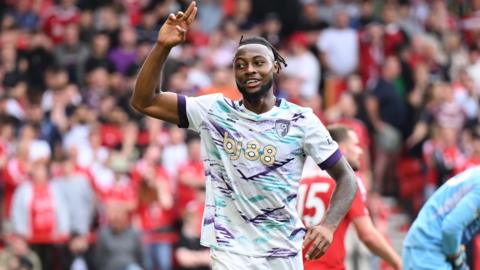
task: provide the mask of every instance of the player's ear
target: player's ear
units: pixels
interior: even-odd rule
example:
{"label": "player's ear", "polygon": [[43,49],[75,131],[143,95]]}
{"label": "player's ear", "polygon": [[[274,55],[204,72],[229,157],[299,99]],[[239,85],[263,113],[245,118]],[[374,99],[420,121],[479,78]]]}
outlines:
{"label": "player's ear", "polygon": [[273,68],[274,73],[278,74],[280,70],[280,65],[278,61],[274,60],[273,63],[274,67]]}

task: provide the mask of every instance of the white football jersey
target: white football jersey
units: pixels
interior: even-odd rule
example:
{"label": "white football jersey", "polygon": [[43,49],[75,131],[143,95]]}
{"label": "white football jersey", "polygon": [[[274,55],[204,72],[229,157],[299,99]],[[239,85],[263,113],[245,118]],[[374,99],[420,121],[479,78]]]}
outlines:
{"label": "white football jersey", "polygon": [[341,158],[337,143],[333,140],[324,126],[311,109],[299,106],[279,98],[276,105],[268,112],[257,114],[246,109],[241,101],[232,101],[219,94],[196,97],[178,96],[178,107],[181,127],[187,127],[200,133],[202,144],[202,152],[206,178],[206,198],[201,243],[206,246],[251,256],[267,257],[271,256],[278,257],[294,256],[300,251],[305,231],[304,227],[296,211],[297,193],[306,156],[310,156],[323,169],[330,168]]}

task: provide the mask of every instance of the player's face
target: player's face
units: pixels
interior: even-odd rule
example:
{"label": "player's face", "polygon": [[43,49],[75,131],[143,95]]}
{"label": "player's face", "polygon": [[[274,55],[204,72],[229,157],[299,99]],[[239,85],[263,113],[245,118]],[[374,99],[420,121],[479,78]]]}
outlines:
{"label": "player's face", "polygon": [[359,139],[356,133],[352,130],[348,131],[348,136],[345,140],[344,142],[340,143],[341,149],[342,147],[342,152],[350,165],[355,171],[359,169],[360,167],[360,158],[363,151],[359,144]]}
{"label": "player's face", "polygon": [[239,90],[245,99],[254,100],[266,95],[272,89],[273,83],[273,74],[278,70],[278,66],[274,63],[272,51],[264,45],[256,44],[248,44],[239,47],[235,56],[233,65],[235,74],[236,83]]}

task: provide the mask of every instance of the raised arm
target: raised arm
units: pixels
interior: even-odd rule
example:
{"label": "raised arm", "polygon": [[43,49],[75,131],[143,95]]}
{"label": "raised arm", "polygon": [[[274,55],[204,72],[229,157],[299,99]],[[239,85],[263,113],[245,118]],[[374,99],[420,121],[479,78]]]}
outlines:
{"label": "raised arm", "polygon": [[175,124],[179,124],[180,120],[178,114],[177,103],[179,102],[176,93],[161,92],[155,94],[155,90],[159,83],[162,73],[164,64],[171,49],[185,40],[187,31],[194,19],[197,11],[196,3],[192,1],[184,13],[180,11],[176,15],[170,14],[167,19],[160,29],[156,43],[147,57],[139,72],[131,100],[131,106],[141,113]]}
{"label": "raised arm", "polygon": [[327,171],[331,177],[335,180],[337,185],[333,194],[328,208],[322,220],[319,225],[309,228],[305,237],[304,245],[311,243],[311,245],[307,252],[306,259],[316,259],[322,256],[333,241],[333,235],[339,224],[350,208],[353,200],[357,191],[356,177],[354,172],[344,157],[342,157],[330,168]]}

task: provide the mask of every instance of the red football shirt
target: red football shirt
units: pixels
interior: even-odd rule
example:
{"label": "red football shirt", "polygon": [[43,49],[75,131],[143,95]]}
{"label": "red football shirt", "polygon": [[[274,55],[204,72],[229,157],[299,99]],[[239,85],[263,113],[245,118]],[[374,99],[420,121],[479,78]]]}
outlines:
{"label": "red football shirt", "polygon": [[[175,219],[175,215],[174,211],[177,209],[164,209],[158,200],[153,202],[147,203],[140,201],[139,200],[139,204],[138,215],[139,213],[142,229],[147,230],[153,230],[168,226],[173,226]],[[171,185],[171,180],[163,167],[159,166],[156,169],[156,176],[155,178],[158,183],[164,183],[163,187],[168,188],[168,193],[173,193]],[[144,162],[139,162],[134,170],[132,179],[138,190],[142,177],[140,172],[144,169]]]}
{"label": "red football shirt", "polygon": [[126,203],[133,203],[136,201],[137,197],[135,193],[135,189],[133,181],[126,176],[121,179],[114,182],[106,191],[102,199],[106,202],[110,201]]}
{"label": "red football shirt", "polygon": [[[304,270],[315,269],[345,269],[344,262],[346,252],[344,242],[346,231],[351,221],[355,218],[362,216],[368,215],[368,211],[365,203],[366,195],[366,190],[361,179],[357,177],[357,183],[359,188],[351,207],[345,218],[342,221],[334,234],[333,242],[325,254],[319,260],[307,261],[304,258]],[[302,220],[307,228],[318,224],[321,220],[325,212],[329,205],[330,200],[336,185],[333,179],[326,177],[317,176],[314,177],[302,179],[299,191],[299,199],[297,207]],[[306,254],[305,249],[303,254]]]}
{"label": "red football shirt", "polygon": [[9,160],[6,165],[3,171],[4,198],[3,211],[3,216],[8,219],[10,216],[11,207],[14,193],[17,187],[21,184],[27,181],[27,170],[25,162],[16,158],[12,158],[14,159]]}
{"label": "red football shirt", "polygon": [[49,184],[43,184],[39,185],[33,185],[32,199],[30,205],[31,233],[31,240],[33,241],[40,242],[44,241],[49,242],[53,240],[56,226],[55,209],[53,197],[51,189]]}
{"label": "red football shirt", "polygon": [[[204,175],[204,171],[203,162],[199,161],[198,162],[190,161],[189,162],[179,167],[179,177],[182,177],[184,175],[190,175],[203,183],[205,182]],[[188,203],[195,199],[195,195],[197,191],[196,189],[185,184],[179,181],[178,188],[178,203],[180,209],[184,209]]]}
{"label": "red football shirt", "polygon": [[80,21],[80,12],[78,8],[74,6],[70,8],[66,9],[59,6],[54,6],[47,10],[45,15],[43,18],[43,29],[47,34],[54,42],[56,44],[62,43],[64,41],[65,33],[65,29],[67,25],[72,24],[78,24]]}
{"label": "red football shirt", "polygon": [[[169,209],[164,208],[158,199],[155,201],[149,202],[143,201],[138,198],[139,203],[137,215],[139,216],[141,228],[143,232],[143,241],[146,243],[174,243],[177,239],[177,234],[173,230],[177,216],[178,207],[174,206]],[[164,184],[160,186],[169,190],[163,191],[173,194],[173,190],[171,180],[165,170],[162,166],[157,166],[155,176],[156,182]],[[146,171],[148,165],[143,161],[139,161],[132,172],[132,178],[138,194],[142,179],[142,172]]]}

